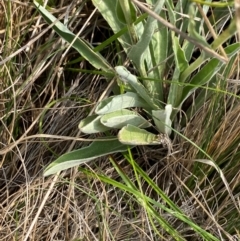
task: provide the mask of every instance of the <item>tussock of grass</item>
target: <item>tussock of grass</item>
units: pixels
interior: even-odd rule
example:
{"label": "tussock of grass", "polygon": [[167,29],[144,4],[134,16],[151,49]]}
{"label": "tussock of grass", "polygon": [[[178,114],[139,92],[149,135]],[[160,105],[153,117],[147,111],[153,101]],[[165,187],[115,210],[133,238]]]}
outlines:
{"label": "tussock of grass", "polygon": [[[185,139],[177,137],[173,140],[173,154],[168,157],[166,147],[148,147],[136,148],[125,158],[120,155],[95,161],[81,167],[80,171],[75,168],[65,171],[58,177],[43,178],[42,173],[44,168],[62,154],[85,145],[74,138],[88,136],[80,135],[77,127],[81,119],[87,116],[110,83],[98,75],[78,73],[70,69],[93,69],[85,60],[66,66],[68,63],[78,58],[78,54],[72,49],[67,50],[67,44],[50,28],[47,32],[35,40],[29,48],[25,48],[0,67],[0,179],[0,240],[153,240],[175,240],[160,224],[160,218],[165,219],[184,239],[177,240],[201,240],[200,235],[195,232],[182,220],[162,209],[157,203],[164,206],[166,202],[156,188],[149,184],[149,180],[138,169],[138,165],[156,185],[192,222],[213,235],[218,240],[236,240],[240,230],[239,215],[218,173],[208,165],[191,161],[203,158],[203,154]],[[224,77],[224,85],[219,82],[219,88],[226,90],[225,94],[216,90],[210,97],[206,94],[205,102],[194,116],[189,115],[183,135],[208,153],[222,169],[235,199],[239,201],[239,177],[240,107],[238,95],[240,85],[230,80],[239,75],[237,61],[228,75]],[[0,44],[1,57],[0,61],[15,53],[48,27],[31,3],[26,0],[22,2],[14,1],[1,1],[0,6]],[[55,5],[54,1],[49,1],[47,9],[57,17],[62,17],[61,22],[67,16],[71,17],[68,26],[76,35],[82,28],[81,36],[93,45],[103,41],[113,33],[97,11],[88,22],[87,19],[94,9],[91,1],[73,0],[75,1],[61,1]],[[117,45],[104,49],[102,53],[114,67]],[[128,185],[135,185],[138,196],[127,191]],[[61,137],[58,139],[40,137],[42,133]],[[71,142],[60,136],[74,137]],[[143,198],[148,197],[156,201],[155,205],[148,200]],[[34,138],[26,140],[25,136],[34,136]],[[35,218],[39,209],[41,211],[37,219]],[[196,103],[190,101],[193,109]],[[165,72],[173,75],[168,68]],[[217,30],[222,26],[216,25]],[[151,213],[154,208],[155,215]],[[54,179],[55,185],[51,186]]]}

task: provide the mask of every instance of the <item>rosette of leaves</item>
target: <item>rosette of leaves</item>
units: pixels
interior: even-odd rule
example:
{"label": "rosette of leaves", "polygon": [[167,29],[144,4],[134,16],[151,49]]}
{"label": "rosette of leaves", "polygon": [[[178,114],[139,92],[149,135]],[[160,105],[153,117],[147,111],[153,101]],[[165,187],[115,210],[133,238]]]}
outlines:
{"label": "rosette of leaves", "polygon": [[[172,112],[172,105],[166,105],[165,109],[161,109],[156,100],[152,99],[146,88],[139,82],[137,78],[133,75],[123,66],[117,66],[115,69],[119,79],[127,85],[130,91],[120,95],[110,97],[100,102],[97,106],[95,112],[96,114],[88,117],[82,120],[79,125],[79,129],[84,133],[90,134],[102,132],[113,129],[121,129],[118,135],[119,141],[124,144],[134,145],[149,144],[157,144],[158,136],[141,129],[149,128],[152,124],[150,122],[135,111],[129,110],[130,108],[141,107],[152,117],[154,125],[159,132],[167,135],[171,135],[171,121],[170,117]],[[132,135],[132,142],[128,139]]]}
{"label": "rosette of leaves", "polygon": [[79,128],[83,133],[90,134],[105,132],[114,129],[119,131],[116,139],[105,138],[97,139],[89,146],[63,155],[47,167],[44,174],[46,176],[54,173],[60,170],[66,169],[94,159],[98,157],[117,152],[122,152],[137,145],[157,145],[163,143],[163,135],[154,134],[144,129],[152,126],[152,124],[146,119],[135,111],[129,110],[137,107],[142,108],[148,113],[150,113],[149,118],[151,115],[155,127],[161,134],[170,135],[172,122],[170,118],[172,111],[172,105],[166,105],[165,109],[160,109],[160,107],[152,97],[149,94],[146,88],[139,82],[137,78],[133,75],[123,66],[117,66],[115,69],[119,79],[129,86],[129,91],[123,94],[109,97],[98,104],[95,110],[95,114],[87,117],[80,122]]}
{"label": "rosette of leaves", "polygon": [[[188,119],[195,114],[204,102],[211,97],[212,92],[207,90],[215,89],[221,81],[218,76],[225,76],[234,62],[240,47],[239,43],[227,43],[223,49],[224,55],[220,55],[216,50],[236,33],[236,19],[232,19],[228,27],[223,31],[210,43],[202,36],[202,28],[201,21],[195,21],[201,17],[195,6],[188,0],[180,1],[175,5],[168,1],[147,1],[153,5],[151,13],[155,13],[155,15],[140,13],[135,5],[137,1],[127,2],[130,4],[123,4],[128,1],[116,1],[116,5],[109,1],[102,1],[92,0],[92,2],[108,23],[114,34],[99,46],[95,48],[81,38],[72,33],[67,26],[59,21],[38,2],[34,1],[36,7],[46,21],[53,26],[53,30],[66,42],[70,44],[77,52],[97,70],[101,69],[105,73],[112,75],[116,74],[110,64],[99,52],[117,39],[128,58],[143,80],[143,85],[121,65],[115,68],[119,78],[128,86],[128,92],[122,95],[110,97],[98,104],[95,114],[81,121],[79,127],[83,132],[88,133],[106,132],[111,129],[119,130],[117,137],[106,137],[107,139],[97,140],[87,147],[63,155],[47,167],[44,174],[49,175],[61,170],[76,166],[82,163],[110,153],[125,151],[130,147],[143,144],[160,144],[159,136],[144,129],[153,124],[159,132],[167,135],[171,133],[171,122],[176,120],[177,113],[185,100],[197,90],[199,91],[195,102],[197,106],[193,109],[189,108],[185,111]],[[132,109],[139,106],[146,111],[148,120]],[[176,12],[181,12],[190,16],[177,21]],[[197,46],[200,51],[198,58],[192,58]],[[207,13],[209,7],[205,6],[203,10]],[[170,72],[170,76],[165,76],[166,71]],[[224,16],[220,15],[215,21],[219,20]],[[215,29],[222,29],[217,24]],[[168,12],[162,11],[165,6]],[[165,108],[161,103],[166,103]],[[171,65],[171,70],[167,69]]]}

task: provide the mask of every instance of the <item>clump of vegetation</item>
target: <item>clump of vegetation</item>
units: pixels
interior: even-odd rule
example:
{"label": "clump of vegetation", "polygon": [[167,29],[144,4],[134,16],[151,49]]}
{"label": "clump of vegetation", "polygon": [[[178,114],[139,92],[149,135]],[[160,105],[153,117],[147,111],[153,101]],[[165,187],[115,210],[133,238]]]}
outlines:
{"label": "clump of vegetation", "polygon": [[194,3],[188,0],[177,1],[151,0],[146,1],[128,0],[109,1],[105,0],[76,0],[64,5],[51,1],[46,3],[34,1],[30,8],[28,2],[3,4],[5,23],[1,67],[2,84],[1,89],[2,108],[1,117],[1,150],[2,160],[0,172],[3,179],[1,186],[1,212],[0,223],[4,230],[0,235],[2,240],[46,240],[51,239],[78,240],[238,240],[240,225],[238,221],[240,216],[239,195],[239,145],[240,141],[238,63],[240,45],[237,40],[237,21],[233,14],[234,6],[224,3],[219,5],[198,1]]}

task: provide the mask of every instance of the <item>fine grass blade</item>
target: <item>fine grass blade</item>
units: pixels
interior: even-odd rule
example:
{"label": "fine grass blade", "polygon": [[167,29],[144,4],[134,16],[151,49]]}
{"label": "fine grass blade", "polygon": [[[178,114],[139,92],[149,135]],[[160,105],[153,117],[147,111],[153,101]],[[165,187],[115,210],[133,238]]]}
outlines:
{"label": "fine grass blade", "polygon": [[157,207],[164,210],[170,214],[176,217],[184,223],[188,225],[193,230],[201,236],[204,240],[219,241],[219,239],[215,237],[210,233],[203,229],[195,223],[188,217],[185,214],[164,192],[159,187],[149,176],[138,164],[135,160],[133,160],[130,149],[128,152],[130,157],[129,157],[125,154],[126,159],[132,164],[136,174],[135,175],[144,180],[148,183],[149,187],[150,187],[160,196],[163,201],[167,204],[168,208],[159,202],[154,201],[156,200],[150,199],[147,195],[145,198],[149,205],[153,205],[154,209]]}
{"label": "fine grass blade", "polygon": [[136,11],[133,5],[130,0],[116,0],[116,6],[117,4],[116,10],[118,18],[122,23],[127,25],[128,31],[130,35],[132,44],[134,44],[137,40],[138,37],[137,36],[136,30],[134,26],[134,23],[136,19]]}
{"label": "fine grass blade", "polygon": [[[136,171],[135,175],[138,182],[138,188],[136,185],[122,170],[118,164],[111,157],[110,160],[113,165],[115,169],[126,185],[122,186],[124,191],[127,191],[135,196],[136,200],[138,201],[141,206],[143,206],[146,212],[150,224],[155,231],[155,232],[161,240],[164,240],[164,236],[161,231],[160,233],[157,227],[159,225],[168,233],[172,236],[174,236],[176,240],[180,241],[184,241],[185,240],[177,230],[161,215],[156,210],[156,206],[151,203],[151,199],[142,191],[141,184],[139,179],[140,177]],[[170,215],[172,215],[170,209],[166,210],[167,208],[163,205],[159,205]],[[129,159],[126,154],[125,156],[127,158],[125,159]],[[125,187],[129,190],[125,190],[124,186]],[[136,162],[133,159],[132,162]],[[135,168],[134,166],[133,164],[133,168]]]}
{"label": "fine grass blade", "polygon": [[[204,85],[210,81],[216,74],[223,65],[225,64],[217,59],[212,59],[193,77],[190,83],[192,85],[186,86],[184,87],[181,100],[179,103],[176,104],[181,105],[182,102],[197,88],[193,85]],[[239,43],[235,43],[225,48],[225,52],[226,52],[229,58],[237,54],[240,49],[240,45]]]}

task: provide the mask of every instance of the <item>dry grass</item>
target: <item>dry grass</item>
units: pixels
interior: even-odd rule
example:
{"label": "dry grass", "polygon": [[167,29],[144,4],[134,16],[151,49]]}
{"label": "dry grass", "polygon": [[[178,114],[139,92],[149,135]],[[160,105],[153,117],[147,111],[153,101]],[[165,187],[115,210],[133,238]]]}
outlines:
{"label": "dry grass", "polygon": [[[0,1],[0,24],[1,58],[4,59],[20,49],[36,37],[36,41],[0,67],[0,121],[0,152],[1,156],[0,169],[0,240],[147,240],[156,240],[147,214],[132,196],[111,186],[74,169],[65,172],[58,178],[42,178],[43,168],[61,154],[85,144],[73,139],[79,135],[77,127],[80,120],[88,114],[105,89],[108,83],[97,75],[73,73],[61,67],[79,56],[72,49],[65,53],[66,47],[60,38],[50,29],[40,37],[40,33],[48,27],[35,11],[29,1]],[[165,158],[166,150],[146,148],[140,149],[136,159],[140,165],[171,199],[197,223],[218,236],[219,229],[229,238],[233,238],[225,231],[224,217],[229,215],[234,207],[228,197],[216,194],[216,198],[223,199],[219,208],[208,206],[212,191],[203,188],[204,183],[209,181],[202,178],[189,194],[184,191],[184,182],[191,176],[192,160],[199,152],[181,140],[176,140],[174,148],[175,156],[170,159]],[[87,28],[81,29],[93,9],[91,4],[85,4],[80,0],[60,2],[56,10],[51,11],[58,17],[74,16],[69,26],[75,34],[82,29],[82,36],[93,44],[104,38],[104,22],[97,13],[87,24]],[[239,145],[233,148],[233,142],[239,141],[240,126],[239,103],[235,109],[228,108],[225,119],[221,123],[218,130],[213,137],[208,148],[210,154],[218,158],[224,151],[231,149],[230,155],[234,155],[239,158]],[[198,117],[191,120],[184,134],[199,145],[204,137],[202,131],[206,127],[199,125],[199,116],[204,121],[204,108]],[[120,177],[107,160],[103,159],[83,167],[116,180]],[[233,170],[228,168],[226,175],[235,196],[239,194],[239,169]],[[178,230],[189,234],[188,240],[197,240],[185,226],[162,211],[158,210],[166,220],[175,226]],[[129,178],[135,180],[134,172],[129,164],[119,158],[118,163]],[[40,137],[41,133],[58,136],[72,136],[72,141],[59,137],[59,139]],[[154,198],[154,192],[143,182],[144,191]],[[75,66],[86,69],[91,68],[86,62],[82,61]],[[83,14],[76,14],[81,6]],[[164,236],[165,240],[173,240],[169,237]],[[35,136],[26,140],[25,136]],[[36,219],[38,210],[42,211]],[[157,227],[160,234],[162,228]],[[107,51],[106,56],[112,56]],[[224,205],[229,205],[227,210]],[[223,187],[217,187],[221,191]]]}

